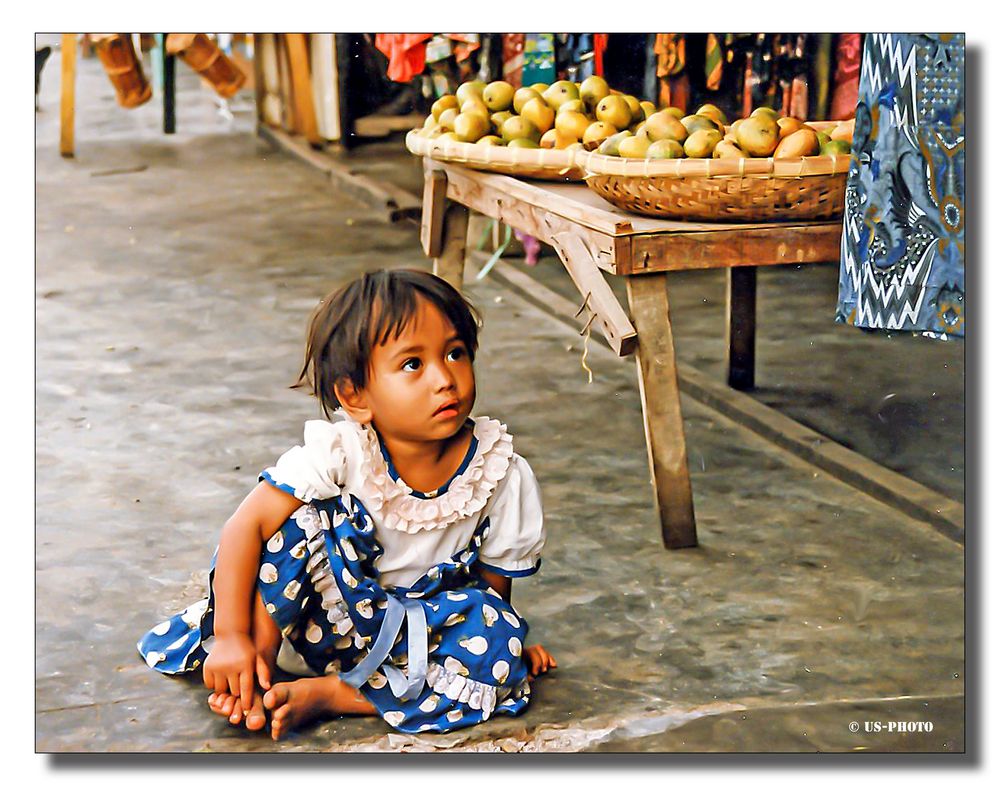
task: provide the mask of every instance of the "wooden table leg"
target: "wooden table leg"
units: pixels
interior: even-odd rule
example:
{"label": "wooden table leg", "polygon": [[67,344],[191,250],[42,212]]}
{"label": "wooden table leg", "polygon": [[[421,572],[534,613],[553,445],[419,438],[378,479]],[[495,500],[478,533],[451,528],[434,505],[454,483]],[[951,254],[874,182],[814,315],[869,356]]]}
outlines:
{"label": "wooden table leg", "polygon": [[469,209],[460,203],[448,200],[444,210],[441,254],[434,259],[433,270],[434,274],[444,279],[461,292],[464,272],[468,227]]}
{"label": "wooden table leg", "polygon": [[310,73],[307,34],[299,33],[289,33],[285,36],[288,47],[289,64],[293,88],[293,96],[296,106],[296,113],[300,120],[301,131],[308,144],[314,147],[321,147],[323,141],[318,132]]}
{"label": "wooden table leg", "polygon": [[673,338],[670,321],[666,273],[627,276],[626,281],[631,316],[638,336],[636,359],[650,470],[665,546],[671,549],[698,545],[682,418]]}
{"label": "wooden table leg", "polygon": [[76,34],[63,34],[61,38],[61,92],[60,115],[60,154],[64,157],[74,157],[75,105],[75,78],[77,49]]}
{"label": "wooden table leg", "polygon": [[[163,59],[162,67],[163,77],[163,133],[168,134],[174,134],[176,130],[176,116],[175,107],[176,89],[175,85],[176,65],[176,56],[167,53],[165,43],[161,50]],[[164,33],[164,42],[167,37]]]}
{"label": "wooden table leg", "polygon": [[447,179],[445,173],[438,170],[425,169],[424,176],[424,187],[421,218],[421,242],[424,252],[428,257],[435,258],[441,256],[447,185]]}
{"label": "wooden table leg", "polygon": [[743,267],[727,267],[727,307],[726,340],[728,349],[727,370],[728,384],[733,388],[739,390],[752,390],[755,385],[756,267],[751,266]]}

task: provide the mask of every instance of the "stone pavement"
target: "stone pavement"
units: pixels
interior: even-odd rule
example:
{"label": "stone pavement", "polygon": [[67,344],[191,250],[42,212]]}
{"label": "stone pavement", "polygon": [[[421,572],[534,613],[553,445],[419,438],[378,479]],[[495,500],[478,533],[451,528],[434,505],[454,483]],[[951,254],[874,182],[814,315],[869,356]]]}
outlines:
{"label": "stone pavement", "polygon": [[[80,61],[76,159],[58,156],[58,70],[47,68],[37,126],[36,472],[41,481],[36,490],[36,744],[38,751],[319,751],[348,750],[661,751],[964,750],[964,550],[954,542],[822,473],[700,404],[683,401],[701,546],[667,553],[661,546],[649,485],[635,366],[590,343],[591,385],[580,365],[582,338],[489,279],[468,282],[467,293],[484,314],[476,413],[503,418],[542,483],[550,538],[539,575],[515,583],[514,602],[561,664],[552,676],[536,681],[534,702],[526,714],[447,735],[398,735],[378,719],[341,719],[308,727],[280,742],[231,727],[208,711],[199,683],[156,675],[138,658],[134,642],[149,626],[198,597],[221,526],[267,464],[301,437],[302,422],[319,412],[314,400],[288,387],[298,372],[306,320],[317,299],[344,280],[377,266],[426,266],[413,225],[382,223],[361,205],[337,197],[302,164],[272,150],[252,134],[252,114],[239,111],[231,122],[217,114],[211,95],[179,64],[178,134],[162,136],[157,100],[134,111],[119,109],[96,60]],[[933,722],[930,733],[850,732],[850,722]]]}

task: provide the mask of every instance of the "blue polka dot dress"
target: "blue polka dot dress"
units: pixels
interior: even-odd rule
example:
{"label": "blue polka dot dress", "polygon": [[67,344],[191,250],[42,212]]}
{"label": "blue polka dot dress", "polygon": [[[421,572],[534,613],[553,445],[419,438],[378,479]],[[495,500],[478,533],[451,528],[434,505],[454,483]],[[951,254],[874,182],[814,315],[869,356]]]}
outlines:
{"label": "blue polka dot dress", "polygon": [[[515,453],[503,423],[483,417],[469,420],[474,433],[467,455],[455,476],[433,493],[414,492],[402,481],[374,431],[342,415],[334,422],[307,422],[304,444],[287,452],[260,477],[304,502],[262,547],[257,585],[267,610],[304,667],[303,674],[333,674],[359,689],[389,724],[402,732],[448,731],[480,723],[497,714],[516,715],[527,707],[530,697],[527,667],[521,656],[529,623],[479,576],[479,567],[507,576],[526,576],[538,570],[544,538],[540,493],[527,462]],[[214,559],[207,598],[151,629],[137,645],[148,666],[168,675],[191,671],[203,664],[212,643],[214,611]]]}

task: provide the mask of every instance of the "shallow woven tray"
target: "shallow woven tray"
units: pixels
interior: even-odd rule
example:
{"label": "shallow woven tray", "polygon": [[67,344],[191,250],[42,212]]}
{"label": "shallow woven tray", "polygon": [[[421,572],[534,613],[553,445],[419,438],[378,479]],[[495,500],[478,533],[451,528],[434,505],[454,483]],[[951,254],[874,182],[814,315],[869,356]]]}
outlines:
{"label": "shallow woven tray", "polygon": [[[574,157],[576,164],[586,170],[586,184],[606,200],[625,210],[655,217],[720,221],[781,221],[831,219],[843,214],[847,174],[851,155],[801,157],[794,159],[751,158],[695,159],[636,159],[607,156],[592,152],[577,151]],[[829,127],[829,123],[810,123],[817,128]]]}
{"label": "shallow woven tray", "polygon": [[574,163],[573,150],[510,148],[502,146],[482,145],[421,137],[415,129],[406,135],[406,148],[415,155],[429,157],[438,160],[456,163],[479,170],[514,176],[548,180],[579,181],[584,179],[585,171]]}

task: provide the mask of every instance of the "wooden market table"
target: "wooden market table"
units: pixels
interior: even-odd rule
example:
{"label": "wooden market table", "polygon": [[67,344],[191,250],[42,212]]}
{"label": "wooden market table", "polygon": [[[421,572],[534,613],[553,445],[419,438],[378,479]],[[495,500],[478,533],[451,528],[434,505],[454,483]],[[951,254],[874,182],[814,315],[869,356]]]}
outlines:
{"label": "wooden market table", "polygon": [[[426,158],[421,239],[425,253],[434,259],[434,272],[460,289],[463,277],[469,209],[499,220],[554,247],[581,295],[584,320],[597,324],[619,356],[636,355],[649,465],[665,546],[670,549],[698,545],[680,402],[666,275],[670,271],[723,268],[727,270],[727,306],[728,382],[737,390],[754,387],[756,266],[826,262],[840,260],[841,221],[739,224],[662,220],[625,212],[611,205],[581,183],[530,181],[475,170]],[[600,271],[625,277],[630,316],[619,302]]]}

